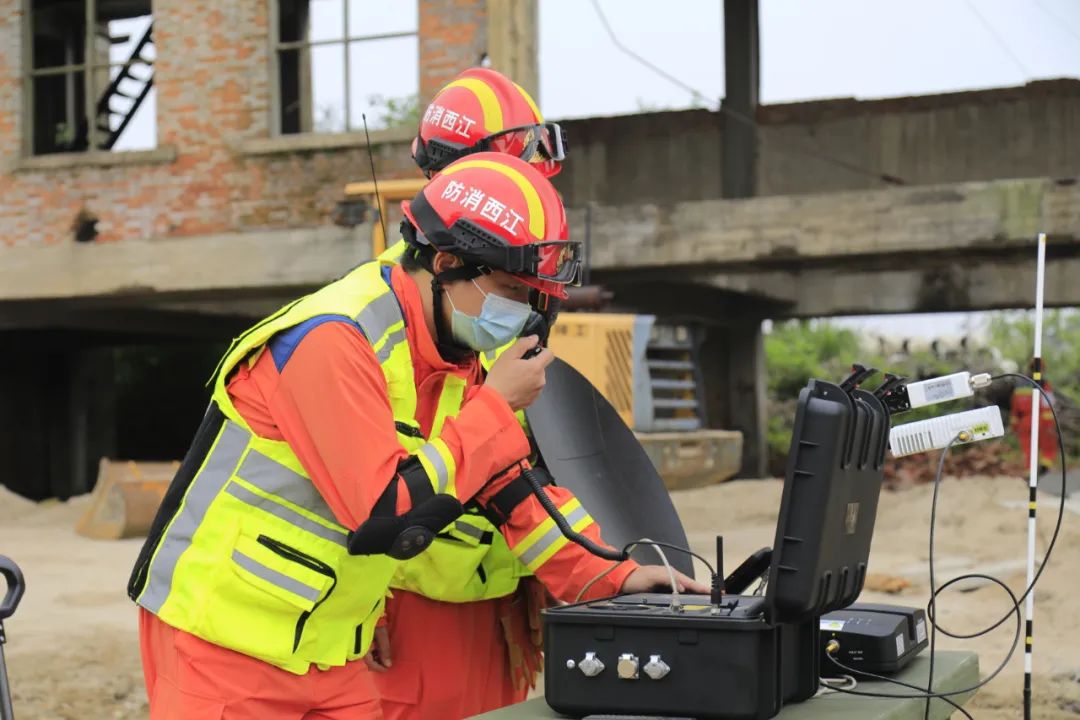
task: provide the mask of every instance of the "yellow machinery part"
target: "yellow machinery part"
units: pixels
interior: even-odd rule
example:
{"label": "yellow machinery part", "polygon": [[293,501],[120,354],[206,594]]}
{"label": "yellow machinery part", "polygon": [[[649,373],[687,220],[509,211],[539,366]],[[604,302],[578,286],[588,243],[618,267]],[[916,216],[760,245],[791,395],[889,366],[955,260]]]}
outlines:
{"label": "yellow machinery part", "polygon": [[561,313],[551,332],[548,343],[553,352],[588,379],[612,405],[629,428],[635,428],[633,376],[634,372],[633,335],[636,316],[631,314],[597,313]]}
{"label": "yellow machinery part", "polygon": [[89,507],[76,525],[76,532],[83,536],[96,539],[117,539],[147,536],[157,510],[168,487],[179,466],[180,462],[142,462],[111,460],[104,458],[100,461],[98,479],[92,494]]}

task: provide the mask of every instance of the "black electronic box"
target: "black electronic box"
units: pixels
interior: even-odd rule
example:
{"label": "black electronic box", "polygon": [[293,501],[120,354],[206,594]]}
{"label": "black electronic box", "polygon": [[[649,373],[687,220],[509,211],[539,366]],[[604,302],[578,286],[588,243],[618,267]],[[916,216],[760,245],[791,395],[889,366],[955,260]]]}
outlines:
{"label": "black electronic box", "polygon": [[[846,608],[823,615],[819,624],[823,647],[832,638],[840,644],[834,656],[839,663],[855,671],[874,674],[895,673],[904,667],[928,645],[926,617],[923,609],[870,603],[855,603]],[[828,659],[823,648],[821,672],[823,676],[834,677],[848,672]]]}
{"label": "black electronic box", "polygon": [[817,690],[821,670],[820,617],[852,603],[861,591],[866,573],[889,430],[889,412],[875,396],[851,386],[812,380],[800,394],[765,595],[725,596],[717,606],[706,596],[682,596],[680,608],[673,608],[671,594],[637,594],[558,607],[545,611],[545,699],[554,710],[577,718],[592,714],[660,715],[715,720],[764,720],[777,714],[784,704],[809,699]]}

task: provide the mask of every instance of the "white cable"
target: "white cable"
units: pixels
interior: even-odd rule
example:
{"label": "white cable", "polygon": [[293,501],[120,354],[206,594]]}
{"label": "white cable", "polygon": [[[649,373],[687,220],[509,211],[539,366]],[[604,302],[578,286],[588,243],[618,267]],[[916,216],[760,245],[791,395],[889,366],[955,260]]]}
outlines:
{"label": "white cable", "polygon": [[636,542],[643,544],[647,544],[656,551],[668,572],[672,594],[671,609],[677,611],[681,610],[681,603],[677,584],[674,571],[661,547],[649,538],[643,538]]}
{"label": "white cable", "polygon": [[[640,545],[649,545],[657,552],[668,573],[673,596],[672,609],[681,608],[679,593],[673,568],[666,557],[661,547],[649,538],[642,538],[627,546]],[[621,563],[615,562],[585,584],[576,596],[574,603],[579,602],[593,585],[608,575]]]}
{"label": "white cable", "polygon": [[820,686],[814,696],[815,698],[827,694],[835,694],[838,690],[847,691],[855,690],[858,685],[857,679],[851,675],[846,674],[835,678],[819,678]]}
{"label": "white cable", "polygon": [[581,589],[572,603],[579,603],[585,595],[594,585],[613,571],[617,567],[622,563],[620,562],[613,562],[613,563],[586,583]]}

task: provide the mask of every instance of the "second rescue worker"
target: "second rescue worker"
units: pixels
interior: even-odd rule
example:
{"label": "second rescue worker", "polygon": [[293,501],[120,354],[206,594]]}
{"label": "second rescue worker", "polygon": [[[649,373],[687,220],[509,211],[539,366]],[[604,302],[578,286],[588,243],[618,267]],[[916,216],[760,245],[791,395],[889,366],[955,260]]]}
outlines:
{"label": "second rescue worker", "polygon": [[[472,514],[462,519],[482,541],[464,555],[460,539],[441,537],[424,556],[408,561],[392,580],[393,591],[367,663],[381,674],[375,675],[387,720],[415,720],[465,717],[523,700],[539,668],[539,646],[535,628],[537,607],[545,603],[544,588],[529,577],[530,571],[514,558],[492,522],[482,515]],[[485,151],[500,152],[526,161],[547,178],[559,172],[566,153],[560,126],[544,122],[532,98],[518,85],[494,69],[472,68],[461,73],[437,93],[424,111],[412,149],[413,160],[429,179],[456,160]],[[439,347],[441,357],[453,361],[500,346],[493,338],[474,349],[445,336]],[[401,242],[386,255],[415,271],[422,271],[417,242]],[[616,574],[596,590],[616,591],[621,578]],[[501,494],[500,501],[522,496],[519,486]]]}
{"label": "second rescue worker", "polygon": [[[545,591],[564,601],[574,600],[596,560],[568,543],[528,492],[525,482],[515,477],[490,501],[497,513],[473,511],[458,520],[458,532],[441,535],[426,553],[405,563],[394,577],[384,626],[376,631],[374,651],[369,659],[388,720],[444,720],[470,716],[524,700],[540,668],[538,609],[545,604]],[[429,178],[445,171],[430,186],[444,188],[440,197],[458,203],[471,203],[470,189],[454,178],[454,169],[488,161],[489,150],[524,160],[547,178],[559,172],[566,148],[560,126],[544,121],[531,97],[519,86],[493,69],[475,68],[463,72],[436,95],[424,113],[413,147],[413,158]],[[509,342],[532,307],[541,307],[552,298],[566,297],[562,284],[521,275],[515,287],[485,301],[502,312],[511,310],[502,298],[516,298],[515,320],[505,314],[496,331],[476,333],[453,327],[438,334],[440,357],[453,363],[474,362],[478,351],[487,354]],[[462,258],[466,265],[445,274],[434,274],[434,298],[443,296],[440,278],[469,278],[482,283],[492,264],[468,253],[469,237],[444,235],[433,241],[413,202],[405,242],[387,252],[387,258],[399,258],[406,270],[430,278],[434,249]],[[589,598],[617,593],[636,567],[627,563],[590,588]],[[520,539],[530,550],[507,543],[500,531],[501,518],[510,517],[536,529]],[[571,503],[565,512],[591,535],[598,530],[584,511]],[[479,210],[495,216],[507,213],[500,201],[480,199]],[[576,245],[547,249],[552,257]],[[562,500],[566,492],[553,487],[548,492]],[[520,215],[505,216],[510,226],[518,223]],[[522,188],[519,177],[506,175]],[[543,182],[545,199],[551,185]]]}

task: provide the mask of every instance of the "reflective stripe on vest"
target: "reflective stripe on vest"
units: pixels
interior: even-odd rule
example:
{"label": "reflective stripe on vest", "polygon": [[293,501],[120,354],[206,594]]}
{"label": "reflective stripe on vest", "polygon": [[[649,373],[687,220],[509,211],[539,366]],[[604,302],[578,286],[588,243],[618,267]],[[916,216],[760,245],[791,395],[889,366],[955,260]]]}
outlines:
{"label": "reflective stripe on vest", "polygon": [[[149,558],[146,579],[136,601],[169,624],[208,641],[269,662],[295,673],[305,673],[312,664],[327,668],[360,658],[367,652],[397,562],[385,556],[355,557],[346,553],[347,528],[340,526],[287,443],[256,436],[233,406],[225,385],[229,375],[242,362],[253,363],[273,335],[317,316],[332,314],[355,319],[383,366],[396,419],[412,423],[416,400],[412,366],[401,308],[376,263],[369,263],[257,324],[234,341],[215,379],[214,400],[225,419],[168,520]],[[452,489],[452,457],[443,484]],[[439,484],[438,473],[432,473],[433,485]]]}
{"label": "reflective stripe on vest", "polygon": [[370,342],[380,365],[386,363],[394,349],[406,341],[405,323],[396,297],[391,291],[375,299],[354,318]]}
{"label": "reflective stripe on vest", "polygon": [[251,432],[227,420],[215,443],[191,486],[179,511],[158,547],[150,567],[149,579],[138,603],[153,613],[158,613],[171,592],[174,572],[181,555],[190,547],[193,537],[206,515],[211,503],[223,489],[248,444]]}

